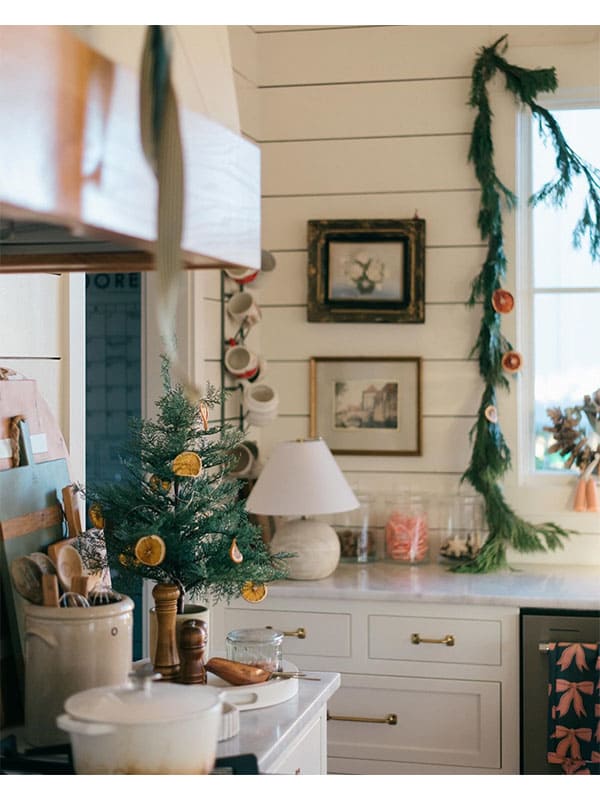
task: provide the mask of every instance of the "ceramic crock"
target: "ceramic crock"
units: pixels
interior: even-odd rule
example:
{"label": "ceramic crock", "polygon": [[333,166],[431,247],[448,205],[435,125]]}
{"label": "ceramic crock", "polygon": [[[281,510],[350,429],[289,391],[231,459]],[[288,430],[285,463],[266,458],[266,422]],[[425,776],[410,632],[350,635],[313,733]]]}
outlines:
{"label": "ceramic crock", "polygon": [[209,774],[214,767],[223,706],[221,690],[205,685],[186,685],[153,680],[147,672],[131,674],[132,682],[122,686],[110,686],[93,689],[69,697],[65,704],[65,713],[58,717],[57,725],[70,734],[75,773],[80,774]]}
{"label": "ceramic crock", "polygon": [[64,703],[69,695],[98,686],[124,684],[132,666],[133,618],[134,602],[123,594],[119,602],[91,607],[50,607],[28,604],[25,609],[25,738],[32,747],[68,743],[68,736],[56,727],[56,717],[63,711]]}

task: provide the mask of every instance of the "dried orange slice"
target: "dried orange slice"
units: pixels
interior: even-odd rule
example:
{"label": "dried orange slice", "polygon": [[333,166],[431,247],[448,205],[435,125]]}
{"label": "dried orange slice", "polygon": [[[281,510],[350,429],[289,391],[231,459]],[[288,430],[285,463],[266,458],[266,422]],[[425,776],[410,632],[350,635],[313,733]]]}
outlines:
{"label": "dried orange slice", "polygon": [[189,451],[185,451],[176,456],[172,464],[173,472],[177,475],[183,477],[197,477],[202,472],[202,460],[195,452]]}
{"label": "dried orange slice", "polygon": [[167,493],[170,489],[171,485],[170,481],[166,480],[161,480],[155,473],[149,478],[149,483],[152,489],[156,491],[161,490]]}
{"label": "dried orange slice", "polygon": [[248,581],[243,584],[241,591],[241,595],[247,602],[254,603],[262,602],[267,595],[267,585],[260,583],[256,583],[252,581]]}
{"label": "dried orange slice", "polygon": [[498,289],[493,292],[492,299],[492,305],[495,311],[499,313],[508,313],[513,310],[514,303],[514,299],[511,293],[502,289]]}
{"label": "dried orange slice", "polygon": [[150,534],[139,539],[136,544],[134,552],[137,559],[143,564],[147,566],[156,566],[163,562],[166,555],[166,546],[164,540],[159,536],[155,534]]}
{"label": "dried orange slice", "polygon": [[498,423],[498,413],[496,407],[492,405],[490,405],[485,408],[484,414],[487,420],[492,423]]}
{"label": "dried orange slice", "polygon": [[234,538],[231,543],[229,551],[229,555],[232,561],[237,564],[242,563],[243,559],[243,556],[237,545],[236,539]]}
{"label": "dried orange slice", "polygon": [[104,529],[105,523],[101,508],[98,503],[93,503],[88,510],[88,514],[91,522],[94,527],[100,529]]}
{"label": "dried orange slice", "polygon": [[520,370],[522,363],[522,356],[518,352],[514,351],[507,351],[502,358],[502,366],[504,370],[510,373],[514,373]]}

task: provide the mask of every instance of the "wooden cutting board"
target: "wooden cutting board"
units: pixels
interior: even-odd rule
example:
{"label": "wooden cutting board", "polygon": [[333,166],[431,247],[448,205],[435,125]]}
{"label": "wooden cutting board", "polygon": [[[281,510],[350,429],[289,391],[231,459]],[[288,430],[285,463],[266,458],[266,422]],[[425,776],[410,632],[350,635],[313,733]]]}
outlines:
{"label": "wooden cutting board", "polygon": [[21,433],[20,437],[21,453],[20,466],[0,471],[0,572],[2,580],[2,599],[9,625],[11,641],[21,692],[23,691],[24,665],[24,609],[26,602],[14,589],[10,575],[10,565],[13,559],[34,552],[47,552],[48,545],[65,536],[62,504],[62,489],[71,483],[66,458],[36,464],[32,451],[29,429],[26,422],[20,422]]}

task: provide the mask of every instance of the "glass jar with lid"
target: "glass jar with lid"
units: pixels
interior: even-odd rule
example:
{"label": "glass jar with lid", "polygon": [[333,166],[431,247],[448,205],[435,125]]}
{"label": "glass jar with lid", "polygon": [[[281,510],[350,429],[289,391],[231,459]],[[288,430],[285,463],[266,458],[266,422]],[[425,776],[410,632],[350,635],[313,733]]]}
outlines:
{"label": "glass jar with lid", "polygon": [[447,498],[442,505],[445,509],[445,517],[442,521],[442,528],[440,540],[440,560],[445,561],[464,561],[474,558],[479,552],[487,536],[484,505],[481,496],[455,495]]}
{"label": "glass jar with lid", "polygon": [[282,670],[282,646],[284,634],[278,631],[268,628],[254,628],[252,629],[241,629],[230,631],[226,637],[226,657],[231,660],[255,666],[274,672]]}
{"label": "glass jar with lid", "polygon": [[347,562],[367,563],[376,559],[376,540],[373,529],[373,513],[372,500],[370,496],[357,494],[357,498],[360,504],[358,508],[344,514],[341,520],[335,523],[336,532],[340,542],[340,561]]}
{"label": "glass jar with lid", "polygon": [[386,560],[409,565],[415,565],[427,563],[429,559],[429,532],[427,508],[425,497],[404,490],[396,497],[386,500],[385,534]]}

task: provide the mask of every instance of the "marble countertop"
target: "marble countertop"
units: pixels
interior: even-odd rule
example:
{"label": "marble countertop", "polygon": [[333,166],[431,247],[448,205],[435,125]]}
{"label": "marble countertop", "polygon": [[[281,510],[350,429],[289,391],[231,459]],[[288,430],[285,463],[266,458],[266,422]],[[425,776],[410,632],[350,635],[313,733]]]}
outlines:
{"label": "marble countertop", "polygon": [[325,672],[307,672],[307,676],[316,677],[318,681],[298,680],[298,692],[292,698],[271,706],[254,710],[248,709],[240,712],[240,732],[235,736],[218,744],[217,757],[223,757],[247,754],[254,754],[257,758],[260,773],[268,773],[272,766],[293,742],[296,737],[318,716],[324,705],[339,687],[341,681],[339,673]]}
{"label": "marble countertop", "polygon": [[419,566],[407,566],[385,562],[374,562],[366,565],[341,563],[332,575],[324,579],[313,581],[285,580],[268,585],[271,597],[318,598],[324,599],[398,601],[406,602],[499,605],[526,608],[554,608],[584,610],[600,610],[600,571],[599,567],[522,565],[515,569],[486,574],[467,574],[453,573],[441,564],[430,564]]}

